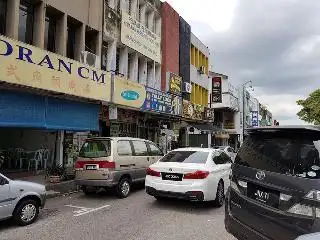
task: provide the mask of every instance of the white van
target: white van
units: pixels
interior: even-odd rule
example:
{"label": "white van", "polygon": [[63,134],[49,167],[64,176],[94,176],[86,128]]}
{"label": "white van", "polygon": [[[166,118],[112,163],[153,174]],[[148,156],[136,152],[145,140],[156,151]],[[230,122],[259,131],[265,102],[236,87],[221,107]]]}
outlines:
{"label": "white van", "polygon": [[75,183],[80,186],[85,194],[90,194],[92,189],[105,188],[116,188],[117,195],[121,198],[127,197],[130,193],[132,183],[141,182],[145,180],[147,168],[161,158],[163,154],[159,147],[154,143],[147,140],[135,138],[122,137],[112,138],[99,137],[95,138],[91,138],[86,140],[80,151],[78,159],[75,164],[76,176]]}

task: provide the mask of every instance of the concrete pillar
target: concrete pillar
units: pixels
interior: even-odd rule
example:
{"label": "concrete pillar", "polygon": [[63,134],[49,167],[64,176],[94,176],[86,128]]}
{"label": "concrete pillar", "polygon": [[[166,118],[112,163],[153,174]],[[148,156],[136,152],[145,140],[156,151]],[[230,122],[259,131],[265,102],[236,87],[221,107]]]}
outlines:
{"label": "concrete pillar", "polygon": [[41,1],[40,3],[35,5],[34,19],[33,36],[33,44],[38,47],[42,49],[44,49],[44,41],[45,23],[45,18],[46,12],[45,7],[45,3]]}
{"label": "concrete pillar", "polygon": [[58,135],[56,143],[56,156],[55,163],[58,164],[63,164],[63,147],[64,135],[64,131],[58,131]]}
{"label": "concrete pillar", "polygon": [[137,82],[138,82],[138,55],[137,53],[133,53],[131,56],[131,63],[129,67],[129,76],[130,80]]}
{"label": "concrete pillar", "polygon": [[102,44],[103,32],[101,32],[99,31],[97,35],[96,44],[96,54],[99,58],[100,59],[101,59],[102,51]]}
{"label": "concrete pillar", "polygon": [[110,71],[115,71],[116,67],[116,42],[115,40],[111,42],[109,42],[108,47],[109,45],[108,49],[107,58],[107,70]]}
{"label": "concrete pillar", "polygon": [[19,20],[19,10],[20,0],[8,0],[7,3],[6,28],[6,35],[11,38],[18,40],[18,36]]}
{"label": "concrete pillar", "polygon": [[67,14],[62,14],[64,15],[61,15],[60,19],[57,19],[56,32],[56,37],[55,41],[56,45],[56,50],[57,54],[59,54],[63,56],[66,56],[67,40]]}
{"label": "concrete pillar", "polygon": [[148,25],[147,23],[149,29],[153,32],[154,32],[154,13],[153,11],[149,13],[148,16],[148,20],[147,18],[148,23]]}
{"label": "concrete pillar", "polygon": [[130,12],[131,16],[132,16],[137,19],[138,19],[139,15],[138,17],[138,0],[131,0],[131,14]]}
{"label": "concrete pillar", "polygon": [[82,25],[78,27],[76,31],[75,46],[75,60],[80,62],[81,52],[85,51],[85,34],[86,30],[85,28],[85,24],[80,24]]}
{"label": "concrete pillar", "polygon": [[147,59],[144,57],[140,57],[139,68],[139,83],[144,84],[142,85],[146,85],[147,81]]}
{"label": "concrete pillar", "polygon": [[145,5],[141,5],[140,8],[140,17],[139,15],[140,19],[140,23],[143,23],[141,24],[146,25],[146,5],[144,4]]}
{"label": "concrete pillar", "polygon": [[120,54],[119,71],[122,74],[126,77],[127,77],[128,69],[128,49],[127,47],[123,47],[122,49],[121,47]]}

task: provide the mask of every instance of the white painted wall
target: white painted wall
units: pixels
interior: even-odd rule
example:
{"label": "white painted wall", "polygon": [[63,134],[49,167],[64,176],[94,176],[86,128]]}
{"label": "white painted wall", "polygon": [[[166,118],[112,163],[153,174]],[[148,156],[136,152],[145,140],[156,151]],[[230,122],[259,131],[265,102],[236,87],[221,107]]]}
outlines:
{"label": "white painted wall", "polygon": [[210,80],[208,76],[208,75],[199,73],[197,68],[191,64],[190,65],[190,78],[191,82],[193,82],[207,89],[209,89],[210,85]]}

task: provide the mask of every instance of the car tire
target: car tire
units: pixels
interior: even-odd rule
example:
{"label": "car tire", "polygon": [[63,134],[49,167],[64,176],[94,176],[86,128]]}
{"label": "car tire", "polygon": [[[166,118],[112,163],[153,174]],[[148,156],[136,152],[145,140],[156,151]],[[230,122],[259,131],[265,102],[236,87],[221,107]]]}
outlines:
{"label": "car tire", "polygon": [[224,189],[224,185],[222,181],[219,181],[217,188],[216,197],[216,199],[214,201],[214,205],[217,207],[222,207],[224,203],[225,199]]}
{"label": "car tire", "polygon": [[166,197],[158,196],[154,196],[155,199],[159,201],[164,201],[168,199]]}
{"label": "car tire", "polygon": [[16,208],[13,214],[13,219],[16,224],[20,226],[25,226],[31,224],[37,220],[39,213],[39,205],[36,200],[31,199],[27,199],[19,203],[19,204]]}
{"label": "car tire", "polygon": [[122,178],[119,182],[116,188],[117,196],[120,198],[125,198],[129,196],[131,192],[131,181],[127,178]]}

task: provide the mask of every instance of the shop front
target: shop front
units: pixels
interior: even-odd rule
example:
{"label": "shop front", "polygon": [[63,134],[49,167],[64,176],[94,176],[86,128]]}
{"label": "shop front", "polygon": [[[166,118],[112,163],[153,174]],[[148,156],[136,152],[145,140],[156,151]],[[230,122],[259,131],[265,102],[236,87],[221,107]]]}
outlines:
{"label": "shop front", "polygon": [[86,133],[99,131],[99,119],[100,101],[106,102],[110,101],[110,77],[104,72],[84,66],[80,63],[55,54],[46,52],[38,48],[18,42],[0,35],[0,160],[0,171],[15,177],[27,176],[32,174],[41,172],[54,164],[72,164],[69,159],[74,149],[70,145],[69,139],[80,132]]}

